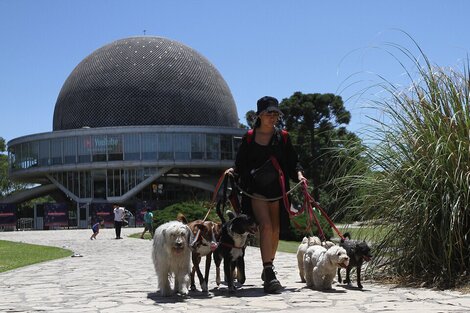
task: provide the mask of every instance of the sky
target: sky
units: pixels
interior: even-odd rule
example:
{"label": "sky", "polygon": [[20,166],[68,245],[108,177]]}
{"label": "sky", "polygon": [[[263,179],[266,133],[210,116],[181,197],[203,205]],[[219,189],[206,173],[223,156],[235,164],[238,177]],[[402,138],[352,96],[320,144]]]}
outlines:
{"label": "sky", "polygon": [[366,102],[381,93],[372,87],[380,76],[395,84],[407,86],[405,71],[400,64],[401,59],[406,68],[412,66],[393,45],[410,50],[415,55],[419,55],[414,39],[434,65],[461,69],[470,51],[469,19],[470,1],[464,0],[346,0],[342,1],[296,0],[118,0],[0,0],[0,134],[6,141],[26,135],[52,131],[52,122],[55,103],[64,82],[75,67],[87,56],[97,49],[118,39],[142,35],[163,37],[178,41],[198,51],[216,67],[227,82],[236,103],[240,122],[245,123],[244,116],[247,111],[256,109],[256,100],[265,95],[271,95],[281,100],[298,91],[305,93],[333,93],[341,96],[352,117],[348,129],[359,134],[368,124],[372,114]]}

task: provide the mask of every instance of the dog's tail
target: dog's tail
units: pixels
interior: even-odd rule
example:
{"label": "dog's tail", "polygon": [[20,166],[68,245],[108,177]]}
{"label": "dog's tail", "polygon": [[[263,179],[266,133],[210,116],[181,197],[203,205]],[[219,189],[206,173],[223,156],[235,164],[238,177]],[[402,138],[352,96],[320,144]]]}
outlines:
{"label": "dog's tail", "polygon": [[188,222],[185,216],[183,215],[185,214],[179,213],[178,212],[176,219],[177,220],[184,224],[187,224]]}

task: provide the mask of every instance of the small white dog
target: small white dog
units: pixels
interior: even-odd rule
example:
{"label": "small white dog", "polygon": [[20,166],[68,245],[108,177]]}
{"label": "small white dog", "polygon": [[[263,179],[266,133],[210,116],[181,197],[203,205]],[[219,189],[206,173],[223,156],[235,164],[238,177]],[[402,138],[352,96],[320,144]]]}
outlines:
{"label": "small white dog", "polygon": [[[158,277],[158,286],[162,296],[169,296],[175,293],[188,294],[191,266],[191,251],[189,245],[192,239],[192,233],[188,226],[178,221],[172,221],[161,225],[155,230],[153,241],[153,246],[152,257],[156,273]],[[172,275],[174,279],[174,289],[172,290],[170,284],[170,278]]]}
{"label": "small white dog", "polygon": [[321,241],[319,237],[315,236],[311,236],[307,237],[304,237],[298,248],[297,253],[297,258],[298,264],[299,274],[301,281],[302,282],[306,282],[305,278],[304,265],[304,256],[308,248],[309,247],[315,245],[320,245],[328,249],[335,245],[333,242],[329,241]]}
{"label": "small white dog", "polygon": [[349,258],[345,249],[336,245],[328,249],[319,245],[309,246],[304,256],[304,263],[305,279],[308,287],[317,289],[318,290],[325,290],[332,289],[332,285],[336,272],[337,268],[346,268],[349,263]]}
{"label": "small white dog", "polygon": [[304,265],[304,256],[308,248],[309,247],[315,245],[321,245],[321,241],[319,237],[314,236],[310,236],[308,237],[304,237],[298,248],[297,252],[297,256],[298,266],[300,278],[303,283],[305,282]]}

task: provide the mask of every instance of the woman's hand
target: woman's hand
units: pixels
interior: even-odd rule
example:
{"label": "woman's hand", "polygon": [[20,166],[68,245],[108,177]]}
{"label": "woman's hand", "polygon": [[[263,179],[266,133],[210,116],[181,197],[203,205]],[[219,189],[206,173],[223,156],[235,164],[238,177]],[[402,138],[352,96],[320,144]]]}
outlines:
{"label": "woman's hand", "polygon": [[306,183],[307,179],[302,175],[304,174],[300,171],[298,171],[298,179],[300,182],[304,182],[305,181]]}
{"label": "woman's hand", "polygon": [[232,177],[234,173],[234,169],[233,168],[229,168],[223,173],[226,175],[232,175]]}

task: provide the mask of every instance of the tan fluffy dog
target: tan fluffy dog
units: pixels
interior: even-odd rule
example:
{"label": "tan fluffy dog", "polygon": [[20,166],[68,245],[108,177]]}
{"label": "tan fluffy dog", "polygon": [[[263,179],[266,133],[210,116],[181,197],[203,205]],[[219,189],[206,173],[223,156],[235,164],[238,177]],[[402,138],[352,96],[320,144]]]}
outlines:
{"label": "tan fluffy dog", "polygon": [[[178,221],[173,221],[160,225],[155,231],[153,242],[152,257],[156,273],[158,277],[158,287],[162,296],[169,296],[175,293],[188,294],[191,257],[191,251],[189,245],[192,238],[192,233],[188,226]],[[170,277],[174,277],[174,288],[172,289],[170,285]]]}

